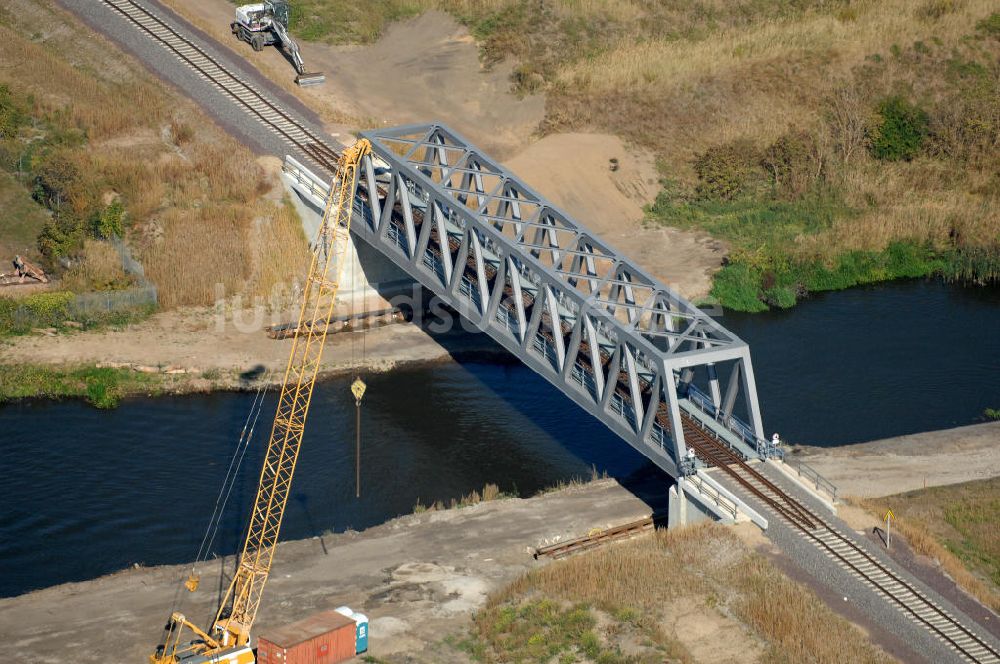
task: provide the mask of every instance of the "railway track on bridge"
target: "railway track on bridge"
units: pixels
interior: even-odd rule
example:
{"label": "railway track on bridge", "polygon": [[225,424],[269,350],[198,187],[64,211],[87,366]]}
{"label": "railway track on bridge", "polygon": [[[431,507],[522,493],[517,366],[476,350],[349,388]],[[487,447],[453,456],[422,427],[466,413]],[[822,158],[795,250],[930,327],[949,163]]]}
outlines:
{"label": "railway track on bridge", "polygon": [[132,0],[101,0],[102,4],[110,8],[130,22],[141,32],[162,45],[169,52],[200,77],[210,83],[223,94],[294,148],[331,172],[336,170],[339,152],[313,131],[304,125],[278,104],[244,80],[215,57],[147,8]]}
{"label": "railway track on bridge", "polygon": [[726,473],[746,491],[765,503],[782,520],[839,565],[898,608],[913,622],[925,628],[964,660],[981,664],[1000,663],[1000,653],[989,643],[969,629],[942,607],[876,557],[857,544],[797,499],[774,484],[755,469],[739,454],[714,438],[691,418],[684,416],[684,436],[689,446],[694,448],[702,460]]}

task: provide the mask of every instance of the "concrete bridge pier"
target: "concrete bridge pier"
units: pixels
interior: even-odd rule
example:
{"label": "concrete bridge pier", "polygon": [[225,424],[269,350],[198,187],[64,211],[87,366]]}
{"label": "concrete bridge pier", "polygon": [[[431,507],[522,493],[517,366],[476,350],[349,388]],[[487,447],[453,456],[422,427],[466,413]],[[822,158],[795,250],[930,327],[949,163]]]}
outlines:
{"label": "concrete bridge pier", "polygon": [[712,472],[699,467],[693,474],[679,476],[676,483],[669,490],[668,529],[707,520],[714,520],[726,524],[730,524],[751,521],[763,530],[768,529],[768,522],[763,516],[717,482]]}
{"label": "concrete bridge pier", "polygon": [[[356,242],[353,237],[344,237],[339,241],[347,243],[347,263],[342,270],[338,301],[343,306],[342,313],[355,314],[385,312],[393,307],[393,300],[398,297],[405,297],[408,304],[414,296],[414,289],[421,289],[411,277],[365,242]],[[315,238],[322,220],[325,199],[329,186],[329,182],[323,182],[289,155],[285,161],[282,176],[282,181],[301,220],[306,237],[311,241]]]}

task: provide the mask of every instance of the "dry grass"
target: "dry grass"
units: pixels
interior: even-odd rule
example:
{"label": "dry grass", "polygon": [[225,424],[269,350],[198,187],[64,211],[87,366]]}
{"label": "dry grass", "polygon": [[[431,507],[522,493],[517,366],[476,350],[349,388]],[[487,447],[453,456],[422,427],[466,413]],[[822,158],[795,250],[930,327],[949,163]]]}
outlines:
{"label": "dry grass", "polygon": [[[811,591],[783,576],[770,562],[749,550],[730,530],[712,523],[670,531],[658,531],[654,536],[610,546],[535,569],[492,596],[475,619],[474,636],[481,638],[492,631],[504,608],[537,597],[590,606],[645,627],[647,637],[658,643],[669,643],[679,635],[663,633],[665,617],[674,603],[691,602],[740,623],[764,646],[764,660],[828,662],[884,662],[893,660],[866,639],[863,633],[827,608]],[[674,656],[683,662],[693,659],[674,644]]]}
{"label": "dry grass", "polygon": [[995,611],[1000,611],[1000,478],[914,491],[893,496],[869,499],[853,498],[853,502],[864,508],[880,519],[890,508],[897,518],[894,526],[916,552],[937,561],[958,585]]}
{"label": "dry grass", "polygon": [[168,210],[157,219],[162,233],[143,251],[141,259],[151,280],[160,285],[162,306],[198,305],[215,302],[219,284],[227,295],[238,295],[255,300],[267,299],[278,289],[300,277],[308,264],[304,237],[298,220],[290,206],[277,206],[263,201],[251,206],[218,204],[195,210]]}
{"label": "dry grass", "polygon": [[[95,35],[81,41],[72,35],[93,34],[68,14],[37,0],[13,0],[0,10],[0,62],[16,62],[19,66],[0,69],[0,80],[22,97],[32,96],[36,114],[50,118],[53,126],[85,132],[86,145],[69,149],[67,159],[79,174],[79,194],[69,202],[82,211],[111,195],[118,194],[127,208],[128,239],[160,293],[161,307],[213,304],[218,294],[216,284],[221,284],[226,295],[249,299],[266,298],[280,285],[301,276],[308,249],[293,208],[266,196],[277,184],[247,148],[229,137],[190,102],[160,82],[106,40]],[[77,286],[106,275],[98,245],[88,245],[85,266],[67,276]]]}
{"label": "dry grass", "polygon": [[[598,54],[560,64],[553,80],[548,104],[547,131],[591,127],[623,133],[633,141],[653,147],[662,157],[666,178],[690,186],[695,180],[691,165],[695,156],[716,145],[742,139],[761,147],[792,131],[807,131],[827,156],[827,178],[853,214],[838,218],[831,228],[798,239],[783,249],[791,255],[831,257],[852,249],[879,250],[900,239],[937,247],[995,245],[1000,235],[1000,207],[996,193],[997,148],[983,150],[984,159],[953,159],[946,153],[893,164],[873,161],[862,147],[875,99],[901,93],[937,110],[942,117],[961,104],[950,97],[963,59],[972,57],[995,62],[996,43],[970,41],[978,22],[997,8],[985,0],[916,3],[905,0],[842,3],[781,17],[725,26],[715,31],[640,40],[628,36]],[[945,137],[949,126],[962,126],[962,119],[940,121],[936,132]],[[996,141],[996,117],[977,140]],[[1000,85],[995,71],[989,74],[993,87]]]}
{"label": "dry grass", "polygon": [[782,61],[797,62],[817,54],[825,59],[810,71],[801,71],[808,87],[824,87],[850,73],[850,69],[871,54],[884,51],[892,44],[909,44],[932,35],[942,40],[956,40],[971,32],[977,21],[995,9],[995,4],[985,0],[972,0],[938,19],[931,28],[925,21],[915,20],[915,3],[909,0],[851,2],[852,11],[835,14],[818,10],[787,18],[731,27],[712,33],[710,39],[684,39],[650,40],[636,43],[634,39],[624,39],[606,52],[586,61],[566,64],[560,71],[558,81],[598,92],[616,91],[624,94],[656,88],[660,93],[685,92],[686,87],[704,79],[725,76],[735,71],[753,70],[752,63],[765,64]]}
{"label": "dry grass", "polygon": [[77,293],[92,291],[116,290],[126,288],[132,285],[133,281],[123,270],[121,258],[115,248],[108,243],[96,240],[86,240],[81,259],[62,276],[61,287]]}
{"label": "dry grass", "polygon": [[498,486],[488,482],[483,488],[482,492],[474,490],[469,494],[465,495],[458,499],[451,499],[447,505],[442,501],[436,501],[428,505],[424,505],[418,500],[413,509],[413,513],[421,513],[431,511],[439,511],[447,509],[455,509],[475,505],[483,502],[487,502],[499,500],[511,497],[511,495],[500,490]]}

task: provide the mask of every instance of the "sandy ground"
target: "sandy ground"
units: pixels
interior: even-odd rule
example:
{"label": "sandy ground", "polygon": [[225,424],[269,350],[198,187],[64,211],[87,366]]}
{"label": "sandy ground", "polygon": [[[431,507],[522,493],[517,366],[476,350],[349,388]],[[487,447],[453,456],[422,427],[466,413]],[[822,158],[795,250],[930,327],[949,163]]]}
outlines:
{"label": "sandy ground", "polygon": [[697,298],[707,294],[711,287],[711,277],[721,264],[727,248],[721,243],[705,235],[668,228],[645,228],[642,224],[644,206],[653,202],[659,189],[655,158],[651,152],[627,146],[618,137],[599,134],[572,133],[551,135],[541,139],[504,164],[541,194],[569,213],[611,245],[686,297]]}
{"label": "sandy ground", "polygon": [[207,0],[195,3],[187,0],[166,0],[164,4],[239,54],[282,87],[295,94],[324,118],[335,133],[349,129],[442,120],[502,160],[526,146],[544,116],[544,97],[538,96],[517,97],[509,92],[510,64],[486,70],[480,64],[477,45],[469,32],[449,15],[434,11],[390,26],[376,43],[366,46],[336,46],[299,42],[307,70],[326,74],[325,84],[300,88],[294,85],[295,70],[280,51],[271,47],[257,53],[231,35],[229,25],[234,19],[233,4],[224,0]]}
{"label": "sandy ground", "polygon": [[889,495],[927,487],[957,483],[1000,476],[1000,422],[902,436],[873,442],[830,448],[802,447],[794,458],[800,458],[837,486],[839,494],[845,496],[874,497]]}
{"label": "sandy ground", "polygon": [[[255,634],[319,611],[346,604],[371,618],[371,654],[378,656],[406,653],[412,662],[464,661],[462,654],[439,645],[446,636],[466,630],[472,610],[481,605],[489,592],[538,564],[531,555],[534,547],[650,515],[650,506],[612,480],[604,480],[532,498],[485,503],[466,508],[401,517],[363,533],[330,535],[280,544]],[[66,662],[67,649],[73,649],[73,663],[145,661],[170,611],[170,601],[189,568],[179,566],[134,569],[86,582],[63,585],[0,601],[0,639],[4,644],[3,662],[41,664]],[[223,565],[218,561],[204,565],[201,591],[185,598],[184,613],[202,624],[216,603]],[[693,642],[709,625],[697,632],[685,630]]]}
{"label": "sandy ground", "polygon": [[[539,138],[534,134],[545,113],[543,96],[518,97],[509,93],[510,62],[485,71],[480,64],[477,45],[467,29],[442,12],[432,12],[390,26],[378,42],[369,46],[336,47],[306,43],[301,45],[307,68],[325,72],[326,84],[300,89],[293,84],[294,70],[273,47],[257,53],[228,34],[233,16],[232,4],[222,0],[193,3],[182,0],[163,0],[166,5],[258,67],[261,73],[297,96],[327,121],[328,129],[346,142],[353,128],[438,121],[444,122],[499,160],[530,185],[666,283],[690,298],[708,294],[711,276],[720,266],[726,250],[723,244],[699,234],[673,229],[643,229],[643,207],[653,201],[659,188],[653,154],[625,146],[616,136],[581,133],[560,134]],[[618,159],[618,170],[612,172],[610,159]]]}
{"label": "sandy ground", "polygon": [[[280,372],[286,366],[291,340],[271,340],[261,326],[272,322],[271,316],[262,311],[217,312],[211,309],[185,309],[157,314],[146,321],[120,329],[62,334],[55,336],[26,336],[0,342],[0,363],[19,363],[61,365],[95,364],[100,363],[182,368],[195,375],[210,371],[222,374],[217,386],[228,386],[227,377],[238,383],[240,373],[257,374],[267,370]],[[470,334],[456,329],[449,332],[429,332],[414,324],[404,323],[366,330],[363,342],[360,332],[331,334],[323,359],[322,371],[326,374],[345,372],[360,366],[377,371],[384,371],[406,363],[438,361],[453,357],[494,359],[506,353],[484,334]]]}

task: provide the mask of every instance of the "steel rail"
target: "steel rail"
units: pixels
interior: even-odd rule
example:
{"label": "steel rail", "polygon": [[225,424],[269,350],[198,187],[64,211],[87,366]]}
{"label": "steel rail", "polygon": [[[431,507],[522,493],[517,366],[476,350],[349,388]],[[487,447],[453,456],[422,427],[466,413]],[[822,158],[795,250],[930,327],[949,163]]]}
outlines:
{"label": "steel rail", "polygon": [[320,165],[332,172],[336,170],[339,153],[282,108],[243,81],[215,58],[148,9],[133,0],[100,0],[106,5],[118,13],[144,33],[150,36],[256,118]]}
{"label": "steel rail", "polygon": [[654,517],[646,517],[635,521],[605,529],[578,538],[540,547],[535,550],[533,556],[536,560],[542,557],[557,559],[582,551],[589,550],[607,543],[629,539],[640,534],[654,531]]}
{"label": "steel rail", "polygon": [[[685,434],[690,437],[692,445],[703,459],[720,468],[747,490],[773,508],[783,519],[815,545],[854,573],[872,588],[889,599],[914,621],[920,624],[971,662],[984,663],[1000,662],[1000,652],[969,629],[926,596],[911,583],[905,580],[876,558],[788,493],[779,488],[746,463],[740,456],[709,436],[699,428],[687,422],[691,418],[685,417]],[[810,515],[808,521],[801,517],[802,512]],[[818,525],[809,527],[810,521]],[[903,599],[907,593],[911,599]]]}

